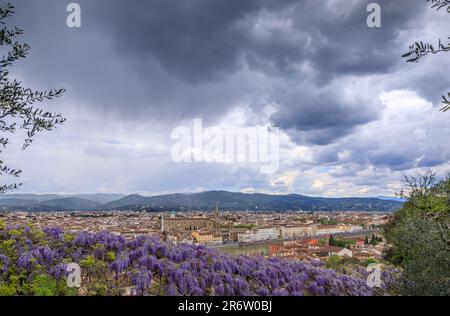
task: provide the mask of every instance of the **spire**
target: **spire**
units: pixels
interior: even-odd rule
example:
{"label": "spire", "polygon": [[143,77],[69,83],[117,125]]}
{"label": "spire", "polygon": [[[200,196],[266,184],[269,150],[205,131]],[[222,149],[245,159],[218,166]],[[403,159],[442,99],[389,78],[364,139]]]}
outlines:
{"label": "spire", "polygon": [[219,204],[216,200],[216,204],[213,212],[214,220],[214,226],[215,230],[218,230],[220,228],[219,219]]}
{"label": "spire", "polygon": [[214,210],[214,216],[216,220],[218,219],[219,215],[219,204],[217,200],[216,203]]}

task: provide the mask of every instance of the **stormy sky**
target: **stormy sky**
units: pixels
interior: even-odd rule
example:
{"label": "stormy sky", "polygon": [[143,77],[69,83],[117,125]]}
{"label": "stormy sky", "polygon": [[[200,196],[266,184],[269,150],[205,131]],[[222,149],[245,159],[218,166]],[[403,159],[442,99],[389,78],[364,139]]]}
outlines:
{"label": "stormy sky", "polygon": [[[31,43],[31,54],[11,68],[11,74],[33,89],[66,88],[64,98],[45,103],[45,109],[63,113],[68,121],[56,130],[39,134],[26,152],[18,150],[24,135],[13,135],[11,146],[1,155],[11,166],[23,169],[21,192],[44,193],[84,193],[103,192],[153,194],[221,189],[241,192],[295,193],[318,196],[392,196],[402,188],[402,176],[421,173],[429,169],[442,173],[450,169],[450,115],[439,112],[441,95],[450,89],[450,55],[440,54],[427,57],[417,64],[408,64],[400,57],[417,39],[437,43],[439,37],[446,41],[450,33],[450,15],[444,9],[436,13],[425,0],[391,0],[377,1],[381,6],[381,28],[370,28],[366,25],[368,0],[252,0],[236,1],[214,0],[91,0],[77,1],[81,8],[81,28],[68,28],[66,22],[68,0],[15,0],[16,15],[7,22],[25,29],[21,40]],[[232,130],[255,127],[278,128],[281,132],[279,170],[265,174],[257,163],[176,163],[171,159],[172,131],[179,126],[190,127],[195,119],[202,119],[204,126]]]}

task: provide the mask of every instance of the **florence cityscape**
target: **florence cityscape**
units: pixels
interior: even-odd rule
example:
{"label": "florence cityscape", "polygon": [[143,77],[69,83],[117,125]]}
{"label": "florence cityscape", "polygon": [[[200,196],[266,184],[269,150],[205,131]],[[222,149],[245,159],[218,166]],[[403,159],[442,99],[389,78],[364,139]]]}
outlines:
{"label": "florence cityscape", "polygon": [[179,312],[273,312],[283,307],[275,297],[285,296],[300,304],[310,296],[365,296],[388,297],[450,296],[450,79],[448,75],[450,44],[450,0],[322,0],[244,0],[239,2],[220,0],[106,0],[69,2],[60,0],[0,0],[0,245],[0,300],[5,297],[123,297],[169,298],[173,301],[146,301],[156,306]]}

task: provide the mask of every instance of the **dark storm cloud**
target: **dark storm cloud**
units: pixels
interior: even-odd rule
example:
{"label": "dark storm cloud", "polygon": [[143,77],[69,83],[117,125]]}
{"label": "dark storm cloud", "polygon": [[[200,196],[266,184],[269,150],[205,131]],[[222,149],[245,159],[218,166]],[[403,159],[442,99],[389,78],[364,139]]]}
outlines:
{"label": "dark storm cloud", "polygon": [[[136,0],[125,2],[108,0],[82,3],[93,26],[110,35],[115,43],[115,48],[131,58],[144,59],[150,57],[155,58],[171,73],[191,83],[218,80],[242,67],[244,61],[257,70],[289,76],[301,75],[297,67],[299,63],[309,62],[316,71],[319,78],[326,81],[344,74],[369,74],[386,72],[400,61],[395,57],[404,50],[395,42],[400,32],[408,28],[413,20],[422,13],[426,5],[420,0],[378,1],[382,8],[382,29],[369,29],[366,24],[368,0],[349,3],[344,9],[339,1],[325,1],[320,4],[312,0],[293,0],[285,1],[263,0],[229,1],[208,1],[204,0],[174,1],[156,0],[143,2]],[[288,23],[288,30],[279,27],[283,21]]]}
{"label": "dark storm cloud", "polygon": [[90,15],[104,32],[111,33],[114,38],[117,49],[134,58],[144,58],[151,56],[157,59],[167,70],[189,82],[217,80],[241,67],[239,61],[247,46],[247,31],[241,27],[240,21],[265,9],[277,11],[295,1],[256,0],[236,1],[207,1],[203,0],[175,1],[160,0],[146,1],[132,0],[125,3],[121,1],[96,1],[91,5],[92,9]]}
{"label": "dark storm cloud", "polygon": [[400,32],[410,27],[412,21],[423,13],[425,6],[424,1],[407,1],[403,0],[393,1],[377,1],[382,9],[382,28],[369,28],[366,24],[367,13],[366,9],[368,4],[374,1],[347,1],[348,6],[343,7],[344,2],[332,1],[320,3],[316,1],[298,1],[288,10],[280,10],[278,16],[292,19],[292,29],[286,34],[275,32],[261,40],[253,39],[250,50],[254,59],[259,61],[252,64],[262,68],[268,65],[278,65],[279,70],[286,70],[288,75],[292,75],[297,69],[291,69],[297,63],[308,62],[317,72],[318,79],[326,82],[337,76],[348,74],[357,75],[381,73],[388,71],[400,61],[396,58],[403,49],[396,41]]}
{"label": "dark storm cloud", "polygon": [[276,113],[272,115],[272,120],[274,124],[282,129],[287,131],[296,142],[301,143],[324,145],[329,144],[343,137],[351,132],[355,126],[367,123],[377,118],[377,113],[363,100],[346,100],[340,96],[341,91],[335,91],[336,89],[325,91],[313,92],[312,88],[308,88],[281,95],[277,99],[280,105]]}
{"label": "dark storm cloud", "polygon": [[[231,29],[234,21],[256,6],[254,1],[244,5],[228,5],[221,1],[222,5],[201,7],[212,2],[191,2],[192,7],[179,2],[168,5],[167,1],[132,2],[112,1],[79,1],[82,9],[82,28],[70,30],[65,24],[66,14],[64,2],[47,0],[36,2],[22,0],[15,3],[17,14],[13,22],[26,30],[25,37],[33,46],[32,56],[21,64],[26,80],[41,88],[63,85],[68,91],[67,96],[80,105],[84,104],[105,114],[119,114],[122,119],[150,120],[167,124],[174,123],[184,118],[201,117],[205,119],[222,116],[249,91],[247,80],[224,75],[230,73],[230,69],[238,70],[237,59],[238,50],[231,40],[240,35]],[[230,40],[225,38],[228,32]]]}
{"label": "dark storm cloud", "polygon": [[370,160],[375,166],[384,167],[389,167],[394,170],[406,170],[415,167],[415,161],[403,153],[389,152],[380,152],[382,153],[377,153],[368,156]]}
{"label": "dark storm cloud", "polygon": [[[272,117],[273,124],[287,131],[297,143],[329,144],[351,133],[357,127],[378,118],[377,111],[363,100],[349,100],[339,97],[339,87],[334,87],[333,79],[349,76],[364,76],[387,73],[402,62],[399,56],[403,51],[405,43],[397,43],[398,35],[423,13],[426,4],[420,0],[378,1],[382,8],[382,29],[369,29],[366,24],[368,1],[349,1],[344,8],[343,1],[277,1],[273,0],[217,1],[200,0],[178,1],[157,0],[147,1],[120,1],[116,0],[78,1],[82,9],[82,29],[70,29],[65,26],[65,2],[53,0],[32,1],[16,0],[18,14],[16,20],[23,27],[34,48],[33,59],[27,62],[25,75],[36,84],[64,85],[76,101],[111,115],[119,114],[122,119],[150,120],[169,125],[185,118],[202,117],[206,120],[220,118],[239,102],[251,102],[254,111],[265,105],[248,99],[263,93],[269,94],[268,99],[276,104],[276,112]],[[252,83],[252,78],[245,70],[248,66],[252,71],[265,74],[266,80],[260,85]],[[283,87],[287,79],[291,88]]]}
{"label": "dark storm cloud", "polygon": [[[357,103],[339,97],[341,87],[333,88],[335,78],[341,78],[345,76],[367,76],[388,73],[401,62],[399,56],[404,44],[397,41],[401,31],[407,29],[424,8],[422,1],[413,7],[410,1],[381,1],[383,27],[379,29],[370,29],[365,24],[367,1],[361,1],[334,15],[335,6],[325,10],[314,10],[318,5],[311,2],[303,2],[295,8],[295,30],[305,36],[300,36],[296,47],[306,47],[300,51],[304,54],[290,55],[276,54],[273,58],[283,58],[290,56],[286,65],[302,63],[308,65],[304,78],[298,78],[301,83],[290,93],[283,93],[275,96],[280,106],[277,112],[271,118],[275,125],[288,131],[294,140],[300,144],[311,143],[321,145],[327,145],[351,133],[356,126],[365,124],[378,118],[377,105],[362,99]],[[329,89],[318,93],[313,91],[325,85]]]}

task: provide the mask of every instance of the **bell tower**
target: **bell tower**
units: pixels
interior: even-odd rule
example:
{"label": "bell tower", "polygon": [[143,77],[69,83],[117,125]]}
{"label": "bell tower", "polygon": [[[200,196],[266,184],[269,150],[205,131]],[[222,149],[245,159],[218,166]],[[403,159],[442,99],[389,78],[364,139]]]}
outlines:
{"label": "bell tower", "polygon": [[219,204],[217,201],[213,212],[214,222],[214,228],[217,232],[220,228],[220,224],[219,213]]}

